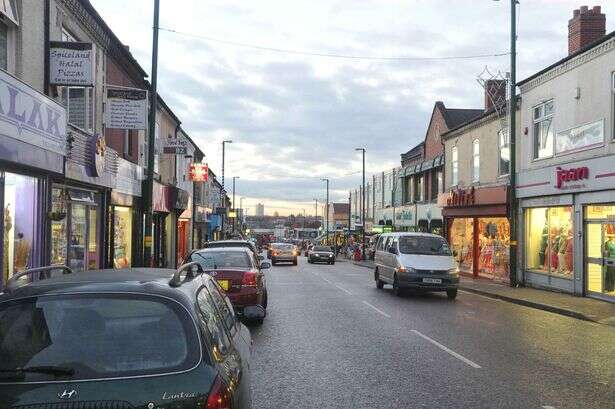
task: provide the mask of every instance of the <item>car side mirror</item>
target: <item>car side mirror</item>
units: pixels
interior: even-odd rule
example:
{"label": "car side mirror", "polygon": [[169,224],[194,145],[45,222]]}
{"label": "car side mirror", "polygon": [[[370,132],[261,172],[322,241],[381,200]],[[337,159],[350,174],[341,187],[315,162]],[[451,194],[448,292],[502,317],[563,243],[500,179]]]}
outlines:
{"label": "car side mirror", "polygon": [[397,255],[397,251],[395,247],[389,247],[388,251],[389,253]]}
{"label": "car side mirror", "polygon": [[259,261],[263,261],[265,259],[264,256],[260,255],[258,255],[257,258]]}
{"label": "car side mirror", "polygon": [[271,268],[271,263],[270,263],[266,261],[262,261],[260,265],[260,269],[267,269]]}

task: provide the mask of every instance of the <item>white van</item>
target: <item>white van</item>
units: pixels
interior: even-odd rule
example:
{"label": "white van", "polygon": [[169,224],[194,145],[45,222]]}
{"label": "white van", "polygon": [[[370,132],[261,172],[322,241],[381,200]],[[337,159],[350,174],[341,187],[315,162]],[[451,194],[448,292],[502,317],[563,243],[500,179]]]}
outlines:
{"label": "white van", "polygon": [[406,233],[386,233],[381,235],[376,245],[375,258],[375,279],[377,288],[382,289],[385,283],[392,284],[394,294],[400,296],[405,288],[432,291],[446,291],[448,298],[453,299],[457,296],[459,281],[458,267],[447,242],[443,237],[433,234],[425,233],[410,232]]}

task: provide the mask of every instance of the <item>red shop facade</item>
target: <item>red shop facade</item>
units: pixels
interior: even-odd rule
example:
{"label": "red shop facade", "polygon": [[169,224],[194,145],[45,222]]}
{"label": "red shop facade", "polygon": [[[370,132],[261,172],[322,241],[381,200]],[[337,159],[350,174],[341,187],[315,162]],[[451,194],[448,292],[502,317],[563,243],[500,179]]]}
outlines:
{"label": "red shop facade", "polygon": [[489,279],[497,282],[508,283],[510,279],[509,264],[510,229],[507,216],[508,206],[508,185],[501,186],[458,188],[439,195],[438,204],[442,209],[446,237],[449,242],[461,274],[477,278]]}

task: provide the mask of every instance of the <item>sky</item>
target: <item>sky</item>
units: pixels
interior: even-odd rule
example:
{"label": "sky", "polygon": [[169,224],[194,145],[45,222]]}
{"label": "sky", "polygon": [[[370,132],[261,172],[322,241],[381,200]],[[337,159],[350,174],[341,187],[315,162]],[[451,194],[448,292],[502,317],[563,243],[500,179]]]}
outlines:
{"label": "sky", "polygon": [[[264,202],[266,214],[314,213],[314,200],[325,201],[325,177],[330,179],[330,201],[347,201],[349,190],[360,186],[362,165],[357,146],[366,148],[366,175],[400,166],[400,155],[423,140],[434,103],[440,99],[449,108],[483,108],[484,96],[477,79],[486,67],[492,73],[509,71],[509,57],[492,55],[509,52],[510,1],[467,0],[161,0],[158,75],[158,91],[182,122],[182,126],[206,155],[205,161],[221,177],[221,140],[233,140],[226,150],[225,181],[236,175],[236,200],[242,197],[249,214],[254,214],[255,203]],[[600,5],[607,18],[607,32],[615,30],[615,1],[521,0],[518,10],[518,81],[566,56],[567,52],[567,25],[575,7]],[[147,72],[151,66],[153,0],[90,0],[94,6]],[[337,58],[300,54],[289,51],[339,55],[365,58]],[[490,55],[482,58],[442,60],[432,58],[473,56]],[[233,45],[228,42],[262,47],[254,48]],[[374,61],[373,57],[402,58]]]}

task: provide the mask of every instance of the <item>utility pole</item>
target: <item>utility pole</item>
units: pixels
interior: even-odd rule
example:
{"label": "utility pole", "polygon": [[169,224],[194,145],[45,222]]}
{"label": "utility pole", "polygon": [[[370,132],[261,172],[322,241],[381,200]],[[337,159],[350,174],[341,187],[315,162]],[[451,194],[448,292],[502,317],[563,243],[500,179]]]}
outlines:
{"label": "utility pole", "polygon": [[362,260],[366,260],[365,245],[365,232],[366,234],[365,227],[365,156],[366,148],[357,148],[354,150],[362,152],[362,188],[361,203],[362,201],[361,210],[362,234]]}
{"label": "utility pole", "polygon": [[510,234],[509,262],[510,264],[510,285],[516,287],[517,283],[517,215],[516,180],[516,109],[517,105],[516,88],[516,42],[517,38],[516,27],[516,10],[517,0],[511,0],[511,13],[510,18],[511,27],[510,40],[510,79],[509,120],[508,127],[510,146],[510,189],[509,212]]}
{"label": "utility pole", "polygon": [[237,176],[233,176],[232,181],[232,209],[235,213],[235,217],[233,219],[232,230],[234,234],[235,232],[236,226],[237,212],[235,198],[235,192],[236,180],[241,178]]}
{"label": "utility pole", "polygon": [[329,179],[327,178],[320,179],[326,182],[326,207],[325,205],[326,211],[326,239],[328,245],[329,233]]}
{"label": "utility pole", "polygon": [[146,268],[152,266],[153,246],[152,228],[153,220],[153,194],[154,172],[155,139],[157,104],[157,76],[158,54],[159,14],[159,0],[154,0],[153,36],[152,51],[151,81],[150,96],[150,103],[148,135],[147,177],[143,194],[144,228],[143,264]]}
{"label": "utility pole", "polygon": [[351,217],[352,199],[352,191],[349,191],[349,204],[348,223],[348,236],[347,243],[349,242],[351,235]]}
{"label": "utility pole", "polygon": [[[221,180],[221,190],[220,195],[221,207],[226,208],[225,199],[225,178],[224,174],[225,170],[225,143],[232,143],[232,140],[222,140],[222,157]],[[221,218],[221,232],[222,240],[226,239],[225,238],[224,231],[224,220],[226,215],[222,213]]]}

